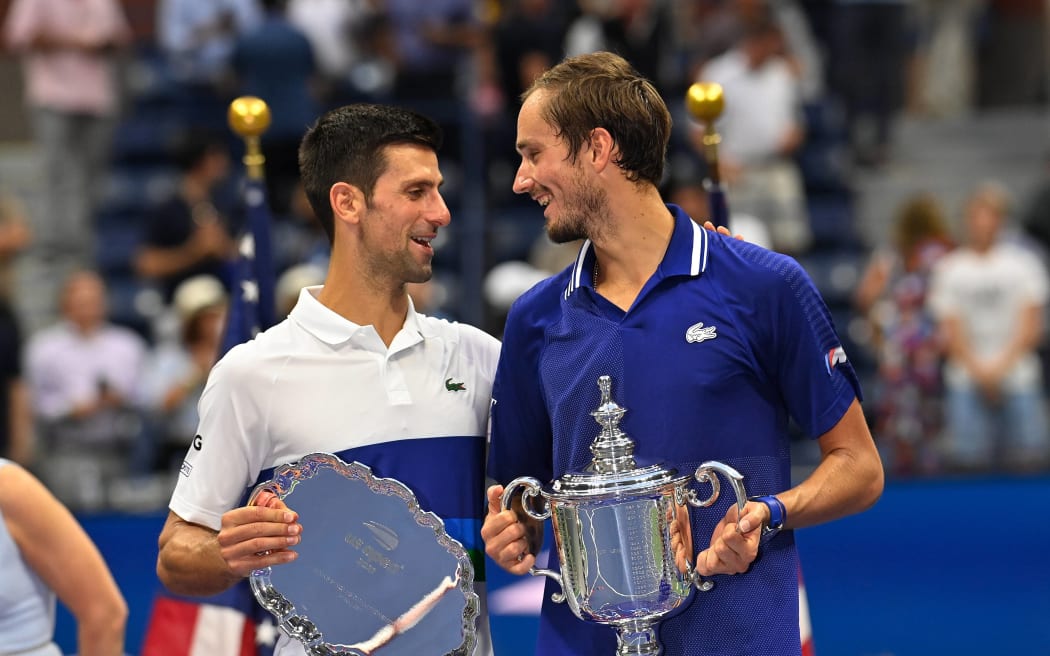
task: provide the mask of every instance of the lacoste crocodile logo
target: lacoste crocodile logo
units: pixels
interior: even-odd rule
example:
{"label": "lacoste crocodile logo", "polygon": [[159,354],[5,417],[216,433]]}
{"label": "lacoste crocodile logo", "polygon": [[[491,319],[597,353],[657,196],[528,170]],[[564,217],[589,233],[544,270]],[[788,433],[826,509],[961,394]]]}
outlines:
{"label": "lacoste crocodile logo", "polygon": [[466,389],[464,383],[460,382],[453,382],[453,378],[449,377],[445,382],[445,386],[446,390],[451,391],[465,391]]}
{"label": "lacoste crocodile logo", "polygon": [[696,343],[717,338],[716,326],[704,326],[703,322],[698,322],[687,329],[685,336],[687,343]]}

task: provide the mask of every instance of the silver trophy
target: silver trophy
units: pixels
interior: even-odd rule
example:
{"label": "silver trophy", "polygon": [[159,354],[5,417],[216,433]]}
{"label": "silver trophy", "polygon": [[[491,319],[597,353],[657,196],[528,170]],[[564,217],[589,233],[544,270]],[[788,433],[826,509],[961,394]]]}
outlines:
{"label": "silver trophy", "polygon": [[[617,656],[663,654],[657,633],[657,623],[683,610],[692,599],[694,589],[709,591],[714,583],[703,580],[694,568],[689,506],[708,507],[718,499],[720,487],[716,472],[722,474],[734,488],[738,511],[742,513],[747,499],[742,475],[726,464],[710,460],[700,465],[692,475],[679,475],[676,470],[658,464],[637,468],[633,455],[634,441],[617,426],[626,411],[612,400],[610,376],[601,376],[597,382],[602,395],[599,407],[591,413],[602,428],[590,448],[594,459],[584,471],[567,473],[546,487],[533,477],[518,477],[507,486],[502,497],[502,508],[509,509],[516,491],[521,488],[523,510],[536,520],[551,519],[562,572],[532,568],[529,573],[548,577],[559,583],[562,591],[551,596],[554,602],[567,602],[572,612],[582,620],[609,625],[617,631]],[[709,498],[700,499],[695,490],[686,487],[694,479],[713,488]]]}

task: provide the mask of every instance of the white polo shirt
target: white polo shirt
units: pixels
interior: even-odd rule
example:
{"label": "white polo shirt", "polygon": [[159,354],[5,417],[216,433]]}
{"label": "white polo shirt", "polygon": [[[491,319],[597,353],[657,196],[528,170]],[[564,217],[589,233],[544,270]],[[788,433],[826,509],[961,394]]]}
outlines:
{"label": "white polo shirt", "polygon": [[[477,328],[417,314],[411,304],[403,327],[388,349],[373,327],[354,324],[321,304],[316,298],[322,287],[307,287],[287,319],[227,353],[213,369],[201,398],[198,434],[187,454],[169,508],[183,519],[219,530],[223,512],[243,504],[247,493],[257,483],[270,478],[274,467],[296,461],[308,453],[325,452],[368,465],[377,476],[398,479],[412,489],[423,507],[443,518],[447,532],[472,553],[480,597],[484,600],[483,548],[479,532],[486,508],[484,466],[491,388],[500,348],[498,340]],[[487,646],[487,617],[480,617],[479,630]]]}

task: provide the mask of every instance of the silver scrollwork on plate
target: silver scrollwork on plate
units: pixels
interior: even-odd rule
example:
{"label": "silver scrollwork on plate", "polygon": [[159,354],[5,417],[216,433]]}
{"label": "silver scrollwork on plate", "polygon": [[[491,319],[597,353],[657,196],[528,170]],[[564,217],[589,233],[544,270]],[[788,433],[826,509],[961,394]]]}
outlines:
{"label": "silver scrollwork on plate", "polygon": [[417,656],[421,654],[472,655],[477,639],[475,624],[480,604],[473,587],[474,577],[470,556],[461,544],[446,533],[442,519],[422,509],[412,490],[395,479],[375,477],[370,467],[325,453],[314,453],[276,469],[271,480],[255,486],[249,504],[263,491],[270,491],[298,514],[303,531],[295,562],[254,570],[249,579],[257,602],[275,617],[280,629],[301,642],[310,656]]}

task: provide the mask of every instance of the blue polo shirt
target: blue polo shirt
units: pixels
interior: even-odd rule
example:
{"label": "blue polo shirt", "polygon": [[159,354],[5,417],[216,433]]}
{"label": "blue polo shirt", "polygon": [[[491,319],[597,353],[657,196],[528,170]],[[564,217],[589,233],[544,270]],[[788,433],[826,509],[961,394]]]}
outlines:
{"label": "blue polo shirt", "polygon": [[[594,253],[590,242],[585,242],[574,265],[535,286],[515,302],[508,316],[493,392],[490,476],[503,483],[525,474],[545,483],[590,464],[590,446],[600,429],[590,413],[599,406],[598,376],[611,375],[613,399],[627,411],[619,426],[635,441],[638,464],[659,462],[688,474],[705,460],[720,460],[742,472],[749,495],[778,493],[790,487],[789,420],[793,420],[809,436],[818,437],[836,425],[860,391],[856,376],[841,347],[826,306],[807,274],[793,258],[702,229],[677,206],[668,205],[676,224],[664,259],[627,313],[593,292]],[[792,531],[783,531],[762,547],[758,557],[746,574],[716,576],[714,590],[697,594],[687,610],[661,623],[660,637],[668,655],[729,654],[766,655],[799,654],[797,559]],[[578,620],[565,605],[549,601],[558,586],[548,579],[537,645],[537,654],[607,654],[615,652],[614,629]],[[698,551],[706,548],[715,526],[734,501],[731,488],[723,485],[721,498],[713,507],[691,510],[693,541]],[[711,489],[695,484],[702,499]]]}

